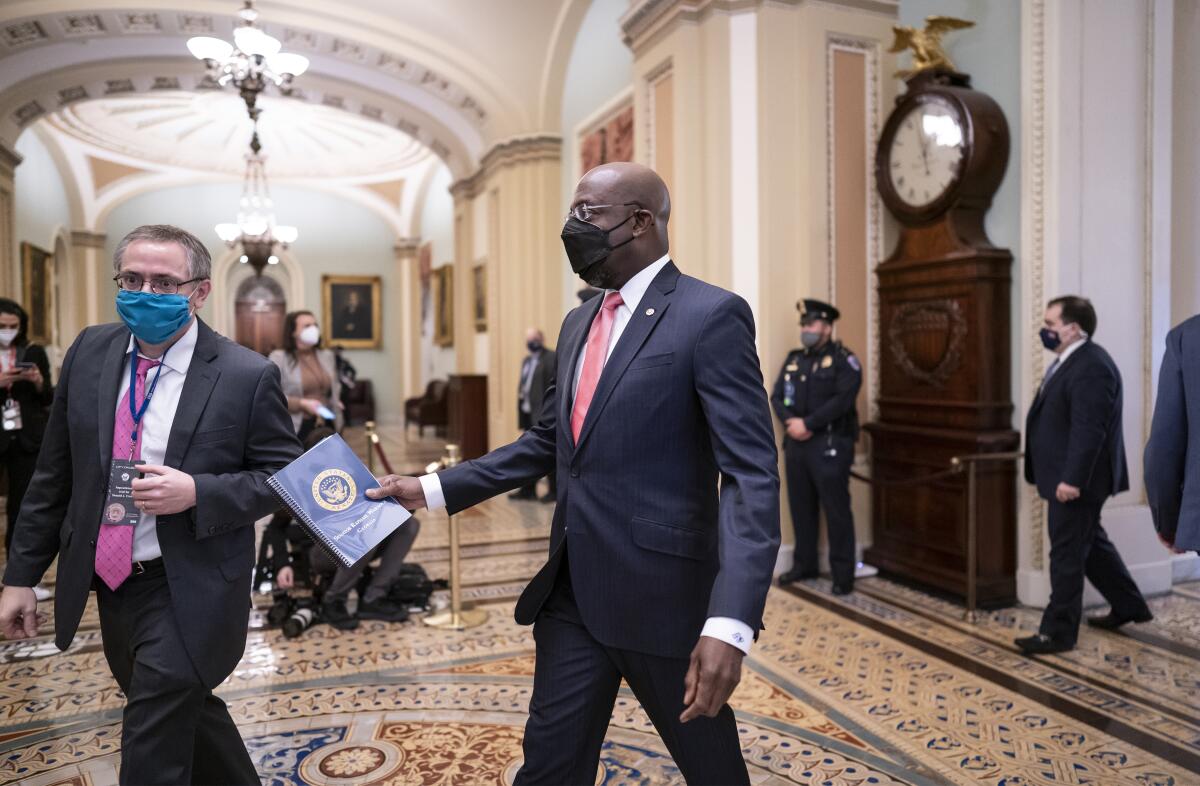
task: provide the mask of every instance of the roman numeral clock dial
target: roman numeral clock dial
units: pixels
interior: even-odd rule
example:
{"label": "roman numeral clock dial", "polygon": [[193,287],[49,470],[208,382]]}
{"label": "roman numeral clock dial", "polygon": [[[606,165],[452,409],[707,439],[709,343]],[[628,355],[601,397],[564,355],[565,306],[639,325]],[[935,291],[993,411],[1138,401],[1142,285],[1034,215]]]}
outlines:
{"label": "roman numeral clock dial", "polygon": [[925,207],[945,194],[958,178],[964,154],[964,136],[962,124],[953,108],[939,102],[924,102],[910,109],[900,122],[891,142],[889,153],[889,179],[897,197],[907,205],[914,207]]}

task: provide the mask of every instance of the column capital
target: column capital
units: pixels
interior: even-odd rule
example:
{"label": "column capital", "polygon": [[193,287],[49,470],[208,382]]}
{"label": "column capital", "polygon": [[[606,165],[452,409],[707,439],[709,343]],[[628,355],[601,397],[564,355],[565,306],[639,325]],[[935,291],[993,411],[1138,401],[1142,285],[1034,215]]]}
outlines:
{"label": "column capital", "polygon": [[13,177],[15,169],[23,160],[23,157],[4,142],[0,141],[0,175],[9,178]]}
{"label": "column capital", "polygon": [[103,233],[97,233],[86,230],[72,230],[70,237],[72,245],[76,247],[102,249],[106,246],[107,235]]}
{"label": "column capital", "polygon": [[396,261],[404,261],[415,258],[418,252],[421,242],[420,237],[401,237],[396,240],[393,250]]}
{"label": "column capital", "polygon": [[490,177],[502,168],[528,162],[559,161],[562,154],[562,137],[556,134],[541,134],[515,138],[495,144],[482,158],[479,168],[472,174],[453,183],[449,190],[456,200],[473,198],[482,192],[484,185]]}

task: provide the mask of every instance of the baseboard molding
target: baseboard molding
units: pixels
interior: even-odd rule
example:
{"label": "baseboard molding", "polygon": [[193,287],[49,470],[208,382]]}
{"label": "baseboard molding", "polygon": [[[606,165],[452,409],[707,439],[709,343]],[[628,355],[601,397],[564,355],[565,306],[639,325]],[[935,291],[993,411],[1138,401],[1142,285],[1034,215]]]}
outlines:
{"label": "baseboard molding", "polygon": [[1178,583],[1189,581],[1200,580],[1200,557],[1195,553],[1171,555],[1172,578],[1172,583]]}

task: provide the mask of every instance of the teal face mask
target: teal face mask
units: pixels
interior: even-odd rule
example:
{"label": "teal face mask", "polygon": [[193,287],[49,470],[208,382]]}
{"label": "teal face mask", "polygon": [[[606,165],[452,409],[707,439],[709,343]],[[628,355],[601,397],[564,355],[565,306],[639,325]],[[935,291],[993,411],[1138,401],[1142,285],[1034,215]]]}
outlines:
{"label": "teal face mask", "polygon": [[116,311],[125,324],[138,339],[148,344],[155,345],[165,343],[191,319],[190,297],[177,294],[155,294],[151,292],[120,290],[116,300]]}

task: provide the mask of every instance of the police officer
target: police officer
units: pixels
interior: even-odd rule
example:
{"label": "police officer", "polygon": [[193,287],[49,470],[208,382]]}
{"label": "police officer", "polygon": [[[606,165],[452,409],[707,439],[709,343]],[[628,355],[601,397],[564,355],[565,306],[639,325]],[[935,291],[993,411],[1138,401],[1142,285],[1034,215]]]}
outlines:
{"label": "police officer", "polygon": [[861,383],[861,364],[855,355],[832,336],[834,322],[841,316],[836,308],[819,300],[805,299],[796,304],[800,314],[802,348],[790,352],[775,383],[771,400],[775,413],[785,427],[784,447],[788,493],[795,535],[794,565],[779,578],[782,585],[817,576],[818,505],[826,512],[833,592],[842,595],[852,592],[856,562],[854,526],[849,489],[849,476],[859,429],[855,402]]}

